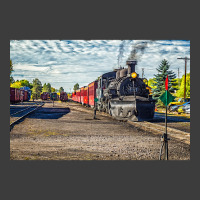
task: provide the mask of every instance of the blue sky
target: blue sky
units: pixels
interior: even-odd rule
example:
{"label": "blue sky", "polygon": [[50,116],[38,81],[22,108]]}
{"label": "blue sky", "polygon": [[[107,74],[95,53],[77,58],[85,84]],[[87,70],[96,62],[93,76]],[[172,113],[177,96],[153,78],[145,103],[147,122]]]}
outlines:
{"label": "blue sky", "polygon": [[[137,54],[138,63],[136,67],[136,72],[142,77],[142,68],[144,68],[144,77],[148,79],[153,77],[157,72],[156,70],[163,59],[169,60],[170,70],[174,71],[178,77],[178,67],[180,72],[180,78],[184,73],[184,60],[178,60],[177,58],[186,56],[190,58],[190,41],[182,40],[156,40],[152,41],[146,40],[69,40],[10,40],[10,57],[13,63],[14,71],[12,75],[15,80],[25,79],[31,82],[34,78],[38,78],[43,83],[50,83],[54,88],[58,89],[62,86],[66,92],[72,91],[74,85],[78,82],[80,87],[85,86],[96,79],[96,78],[104,73],[111,71],[119,66],[126,67],[125,63],[130,54],[131,50],[141,44],[146,44],[144,51],[138,51]],[[123,43],[123,54],[122,58],[118,64],[119,50],[122,43]],[[187,73],[190,72],[190,61],[187,64]]]}

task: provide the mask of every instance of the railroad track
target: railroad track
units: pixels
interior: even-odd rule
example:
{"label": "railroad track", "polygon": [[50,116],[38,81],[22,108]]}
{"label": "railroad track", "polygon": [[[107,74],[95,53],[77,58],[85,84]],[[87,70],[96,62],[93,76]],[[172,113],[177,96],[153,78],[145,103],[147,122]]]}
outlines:
{"label": "railroad track", "polygon": [[13,111],[13,110],[12,108],[12,113],[10,113],[10,129],[12,128],[14,124],[15,124],[25,117],[39,108],[45,104],[43,103],[36,103],[33,105],[23,107],[25,108],[17,109],[17,111]]}

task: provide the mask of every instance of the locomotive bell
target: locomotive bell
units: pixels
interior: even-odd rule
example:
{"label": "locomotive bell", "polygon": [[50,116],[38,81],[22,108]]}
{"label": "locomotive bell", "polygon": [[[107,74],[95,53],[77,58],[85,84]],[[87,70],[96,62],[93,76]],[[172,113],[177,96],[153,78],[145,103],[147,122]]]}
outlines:
{"label": "locomotive bell", "polygon": [[134,72],[135,72],[135,66],[137,63],[137,61],[135,60],[127,60],[126,63],[128,66],[128,74],[130,74]]}

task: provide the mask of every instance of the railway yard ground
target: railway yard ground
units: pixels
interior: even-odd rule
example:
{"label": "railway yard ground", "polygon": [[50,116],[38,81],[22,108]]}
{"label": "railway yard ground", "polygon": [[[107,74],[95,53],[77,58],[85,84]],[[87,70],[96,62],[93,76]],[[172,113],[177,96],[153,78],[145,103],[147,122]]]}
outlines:
{"label": "railway yard ground", "polygon": [[[161,136],[164,132],[165,113],[159,110],[155,114],[154,119],[150,122],[136,122],[118,121],[105,113],[97,111],[96,119],[93,119],[94,113],[93,109],[81,105],[70,101],[66,102],[54,102],[54,107],[52,102],[44,100],[44,104],[38,101],[36,109],[11,127],[10,134],[10,160],[158,160],[161,144]],[[189,115],[175,115],[175,113],[169,113],[168,117],[169,151],[169,160],[190,160],[190,119]],[[32,102],[23,103],[23,104],[10,105],[10,115],[36,103]],[[12,116],[11,121],[14,121]]]}

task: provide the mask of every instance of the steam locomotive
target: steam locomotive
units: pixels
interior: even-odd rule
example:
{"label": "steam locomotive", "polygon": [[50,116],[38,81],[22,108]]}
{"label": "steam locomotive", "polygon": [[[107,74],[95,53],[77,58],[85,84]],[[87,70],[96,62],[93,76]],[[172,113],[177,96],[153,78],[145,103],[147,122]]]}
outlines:
{"label": "steam locomotive", "polygon": [[[126,64],[127,64],[129,68],[117,69],[111,72],[106,73],[99,77],[98,80],[91,83],[86,87],[81,88],[80,91],[77,91],[72,94],[72,100],[79,102],[83,104],[87,104],[91,106],[96,106],[97,110],[107,112],[115,118],[120,120],[125,119],[125,120],[138,121],[151,120],[154,116],[155,105],[155,101],[149,93],[149,90],[143,80],[135,71],[135,66],[138,62],[134,60],[127,60]],[[94,99],[98,99],[95,105]],[[94,87],[89,87],[92,85]]]}

